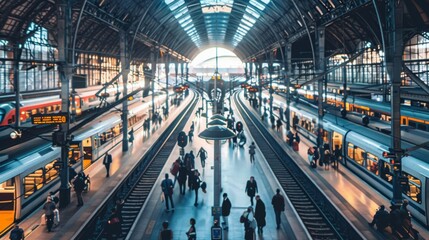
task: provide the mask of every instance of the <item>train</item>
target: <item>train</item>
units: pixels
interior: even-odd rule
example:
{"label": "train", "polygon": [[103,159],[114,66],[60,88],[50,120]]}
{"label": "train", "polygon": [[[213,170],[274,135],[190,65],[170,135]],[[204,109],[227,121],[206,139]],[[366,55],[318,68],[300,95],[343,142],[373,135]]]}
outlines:
{"label": "train", "polygon": [[[21,101],[20,113],[20,121],[28,126],[31,119],[31,116],[35,114],[41,114],[58,113],[61,109],[61,99],[57,96],[49,96],[51,97],[46,97],[24,100]],[[75,103],[74,110],[72,104],[71,104],[70,108],[70,112],[74,111],[77,116],[81,115],[84,112],[95,108],[100,105],[100,99],[95,96],[95,91],[91,91],[89,92],[84,92],[80,94],[76,94],[74,99]],[[8,102],[0,104],[0,127],[2,127],[14,124],[16,120],[16,115],[15,111],[16,103],[14,102]],[[108,88],[104,94],[107,98],[107,102],[113,102],[115,98],[115,93],[118,89]],[[73,101],[70,97],[71,102]]]}
{"label": "train", "polygon": [[[56,167],[56,162],[60,160],[61,152],[60,148],[55,147],[43,140],[39,139],[33,140],[0,152],[0,220],[0,235],[4,234],[7,230],[11,228],[14,222],[18,221],[31,213],[44,202],[49,192],[57,190],[60,186],[59,171]],[[74,137],[70,145],[69,158],[70,165],[78,172],[89,168],[95,162],[102,157],[105,152],[115,146],[121,143],[122,125],[120,114],[116,111],[111,112],[94,120],[93,122],[74,133]],[[150,118],[149,113],[152,106],[152,95],[143,99],[143,103],[136,103],[129,108],[128,126],[136,130],[142,125],[140,124],[136,128],[138,122],[144,118]],[[158,93],[155,102],[156,109],[160,109],[166,101],[166,93],[160,94]]]}
{"label": "train", "polygon": [[[393,185],[392,187],[393,174],[394,168],[398,166],[390,159],[384,157],[382,152],[389,152],[391,140],[391,136],[348,121],[340,117],[329,114],[326,114],[323,119],[323,129],[322,138],[326,147],[327,145],[332,153],[336,148],[341,152],[341,156],[340,162],[363,180],[388,198],[392,197]],[[406,184],[402,186],[403,198],[408,200],[411,206],[410,210],[413,217],[426,226],[429,226],[429,216],[426,214],[429,209],[429,158],[429,150],[422,148],[406,153],[402,159],[402,175],[408,180]],[[293,103],[290,107],[290,120],[290,127],[295,129],[301,136],[305,137],[316,146],[317,139],[317,126],[318,122],[317,109],[303,104]],[[417,145],[402,140],[401,145],[403,149],[409,149]]]}

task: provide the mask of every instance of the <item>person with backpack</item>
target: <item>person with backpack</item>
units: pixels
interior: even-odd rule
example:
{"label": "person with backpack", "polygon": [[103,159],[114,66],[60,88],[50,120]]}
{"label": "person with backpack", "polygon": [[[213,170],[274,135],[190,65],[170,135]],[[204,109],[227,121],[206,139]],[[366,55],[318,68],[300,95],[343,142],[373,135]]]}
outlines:
{"label": "person with backpack", "polygon": [[174,212],[174,204],[172,196],[173,194],[173,183],[171,179],[169,179],[169,176],[167,172],[165,175],[165,179],[162,181],[161,186],[163,194],[164,194],[166,206],[166,210],[168,213],[169,209],[169,205],[168,200],[170,199],[172,209]]}
{"label": "person with backpack", "polygon": [[82,193],[85,188],[85,184],[86,178],[84,173],[82,172],[80,172],[75,179],[73,183],[78,203],[77,207],[83,206],[83,202]]}
{"label": "person with backpack", "polygon": [[159,240],[172,240],[173,238],[173,232],[170,228],[169,230],[169,225],[168,221],[164,221],[162,224],[162,229],[160,233]]}
{"label": "person with backpack", "polygon": [[17,223],[11,232],[9,238],[11,240],[24,240],[25,236],[24,237],[24,232],[22,228],[21,229]]}
{"label": "person with backpack", "polygon": [[285,211],[285,202],[284,198],[280,193],[280,189],[277,189],[275,194],[272,199],[272,203],[274,210],[276,218],[277,229],[280,229],[281,219],[281,212],[284,211]]}
{"label": "person with backpack", "polygon": [[253,163],[255,162],[255,151],[256,147],[254,142],[251,142],[253,143],[249,146],[250,162]]}
{"label": "person with backpack", "polygon": [[205,161],[207,157],[207,152],[202,146],[196,156],[196,157],[200,156],[201,164],[202,168],[206,167],[205,166]]}
{"label": "person with backpack", "polygon": [[174,161],[170,169],[170,173],[174,176],[173,188],[175,185],[176,181],[178,177],[178,175],[180,168],[180,157]]}
{"label": "person with backpack", "polygon": [[195,192],[195,201],[194,206],[197,207],[198,205],[198,193],[200,186],[201,181],[199,175],[200,177],[200,175],[199,171],[195,169],[193,172],[193,176],[191,180],[192,180],[192,188]]}
{"label": "person with backpack", "polygon": [[110,165],[112,162],[112,158],[111,153],[110,155],[108,151],[106,151],[105,158],[104,156],[103,163],[106,169],[106,177],[107,179],[110,175],[109,176],[110,169]]}
{"label": "person with backpack", "polygon": [[253,240],[254,234],[254,230],[256,227],[256,222],[254,218],[253,206],[249,206],[247,210],[243,212],[243,213],[240,218],[240,223],[244,223],[245,237],[246,240]]}
{"label": "person with backpack", "polygon": [[55,203],[53,203],[51,198],[49,197],[48,197],[46,202],[43,207],[44,212],[46,220],[47,228],[48,232],[50,232],[52,231],[52,227],[54,223],[54,218],[55,214],[54,211],[56,208]]}

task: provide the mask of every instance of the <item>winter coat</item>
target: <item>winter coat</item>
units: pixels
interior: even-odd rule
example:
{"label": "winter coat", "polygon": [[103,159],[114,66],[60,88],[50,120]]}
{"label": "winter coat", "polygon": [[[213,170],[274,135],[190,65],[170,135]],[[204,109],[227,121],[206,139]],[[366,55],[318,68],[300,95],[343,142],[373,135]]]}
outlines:
{"label": "winter coat", "polygon": [[255,214],[254,216],[257,222],[257,225],[262,227],[266,225],[266,219],[265,221],[266,213],[265,206],[264,202],[260,199],[256,201]]}
{"label": "winter coat", "polygon": [[230,214],[231,207],[231,203],[229,199],[230,198],[227,198],[223,200],[222,207],[222,216],[229,216]]}

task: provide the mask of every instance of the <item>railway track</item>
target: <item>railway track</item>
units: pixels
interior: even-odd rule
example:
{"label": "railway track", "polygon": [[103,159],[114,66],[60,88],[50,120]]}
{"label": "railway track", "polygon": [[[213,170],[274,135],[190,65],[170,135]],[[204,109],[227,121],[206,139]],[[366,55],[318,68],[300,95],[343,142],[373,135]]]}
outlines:
{"label": "railway track", "polygon": [[157,179],[177,142],[177,137],[179,133],[183,128],[192,114],[192,110],[195,106],[198,98],[194,97],[193,101],[185,111],[181,112],[174,122],[170,125],[153,145],[148,150],[128,176],[121,182],[86,223],[80,230],[74,239],[105,239],[107,220],[112,210],[117,199],[123,199],[124,203],[122,211],[122,236],[125,237],[129,232],[140,211],[147,199]]}
{"label": "railway track", "polygon": [[334,206],[330,201],[287,154],[271,135],[271,134],[259,121],[257,117],[247,113],[247,108],[240,99],[239,101],[236,94],[235,101],[238,109],[252,136],[259,148],[295,209],[313,239],[363,239],[363,237],[344,217]]}

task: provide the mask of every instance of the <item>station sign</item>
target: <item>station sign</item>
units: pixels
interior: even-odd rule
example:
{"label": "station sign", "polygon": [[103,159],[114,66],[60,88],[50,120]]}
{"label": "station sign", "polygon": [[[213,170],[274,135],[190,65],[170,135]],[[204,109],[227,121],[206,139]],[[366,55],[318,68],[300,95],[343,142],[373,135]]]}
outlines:
{"label": "station sign", "polygon": [[37,114],[32,116],[32,124],[37,124],[35,125],[44,124],[63,124],[67,123],[68,114],[66,113],[56,113],[54,114]]}

